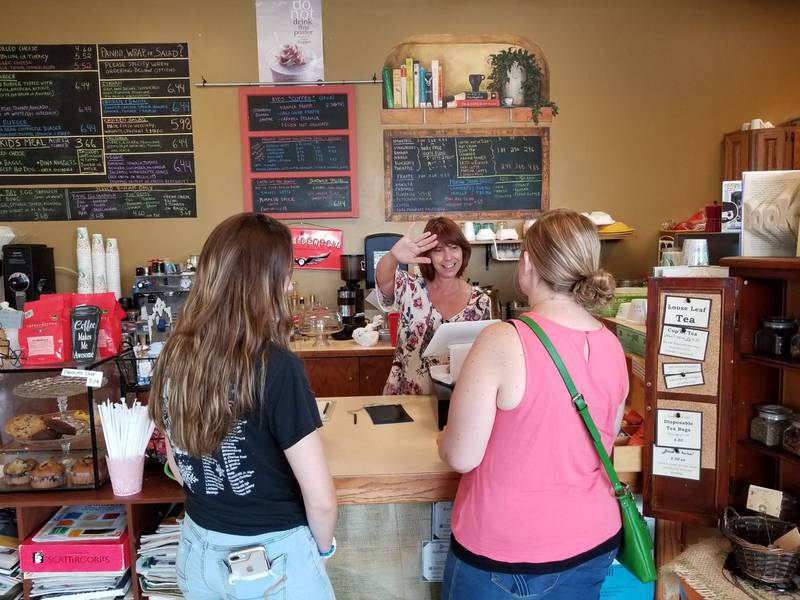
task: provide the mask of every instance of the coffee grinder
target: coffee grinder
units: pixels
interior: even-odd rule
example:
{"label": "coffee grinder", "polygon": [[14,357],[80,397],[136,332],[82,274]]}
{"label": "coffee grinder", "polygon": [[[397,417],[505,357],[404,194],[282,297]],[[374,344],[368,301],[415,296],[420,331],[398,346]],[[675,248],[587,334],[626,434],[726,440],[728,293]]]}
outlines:
{"label": "coffee grinder", "polygon": [[360,283],[364,276],[364,255],[341,255],[340,260],[340,271],[341,277],[346,283],[337,290],[337,298],[338,310],[342,317],[343,331],[332,336],[337,339],[349,339],[356,328],[365,326],[366,322],[364,314],[364,292]]}

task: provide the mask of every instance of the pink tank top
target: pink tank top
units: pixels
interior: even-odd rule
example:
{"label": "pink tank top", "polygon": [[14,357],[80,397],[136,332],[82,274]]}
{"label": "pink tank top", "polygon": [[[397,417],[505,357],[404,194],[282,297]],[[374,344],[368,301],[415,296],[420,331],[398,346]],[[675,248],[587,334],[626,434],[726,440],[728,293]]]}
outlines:
{"label": "pink tank top", "polygon": [[[526,373],[526,388],[521,403],[511,411],[498,410],[484,457],[478,467],[462,476],[453,508],[452,529],[456,540],[469,551],[496,561],[538,563],[565,560],[592,549],[611,538],[621,527],[619,507],[608,480],[582,421],[572,405],[566,387],[547,351],[526,324],[513,321],[523,345]],[[583,394],[607,451],[612,451],[617,410],[625,398],[628,382],[624,353],[618,339],[605,328],[588,332],[571,329],[529,312],[549,337],[563,361],[579,392]]]}

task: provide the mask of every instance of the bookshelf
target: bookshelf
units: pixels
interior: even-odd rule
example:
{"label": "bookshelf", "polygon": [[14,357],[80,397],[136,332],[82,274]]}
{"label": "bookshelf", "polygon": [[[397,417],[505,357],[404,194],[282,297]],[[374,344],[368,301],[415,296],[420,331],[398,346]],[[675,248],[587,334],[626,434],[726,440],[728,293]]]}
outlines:
{"label": "bookshelf", "polygon": [[[532,109],[528,107],[492,107],[488,108],[413,108],[381,109],[381,125],[434,125],[438,126],[447,125],[482,124],[502,124],[510,126],[530,126],[532,122]],[[553,120],[552,110],[544,107],[540,112],[538,127],[549,127]]]}

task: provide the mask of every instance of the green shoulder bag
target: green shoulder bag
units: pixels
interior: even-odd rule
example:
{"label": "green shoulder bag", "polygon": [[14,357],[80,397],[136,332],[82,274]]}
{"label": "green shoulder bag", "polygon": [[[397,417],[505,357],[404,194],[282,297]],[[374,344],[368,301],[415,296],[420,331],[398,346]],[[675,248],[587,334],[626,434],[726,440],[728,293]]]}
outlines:
{"label": "green shoulder bag", "polygon": [[568,390],[573,404],[584,423],[606,472],[620,506],[623,528],[623,537],[617,560],[643,583],[652,582],[658,578],[653,555],[653,544],[647,524],[639,512],[629,488],[620,482],[608,455],[602,444],[601,438],[592,419],[583,396],[577,391],[571,378],[555,348],[541,327],[527,316],[522,316],[521,320],[532,329],[550,355]]}

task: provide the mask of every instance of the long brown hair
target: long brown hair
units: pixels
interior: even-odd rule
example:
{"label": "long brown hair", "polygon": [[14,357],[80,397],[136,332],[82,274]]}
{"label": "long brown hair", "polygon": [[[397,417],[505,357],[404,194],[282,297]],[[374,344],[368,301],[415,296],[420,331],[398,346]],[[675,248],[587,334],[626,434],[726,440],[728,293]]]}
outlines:
{"label": "long brown hair", "polygon": [[158,360],[153,374],[149,404],[149,414],[159,428],[165,429],[165,412],[168,413],[171,441],[194,458],[212,454],[218,448],[237,420],[252,411],[262,399],[262,385],[255,380],[258,372],[263,382],[270,341],[284,347],[288,346],[291,318],[285,293],[292,266],[292,244],[290,231],[275,219],[259,214],[242,213],[226,219],[213,230],[203,246],[191,291],[181,311],[181,315]]}

